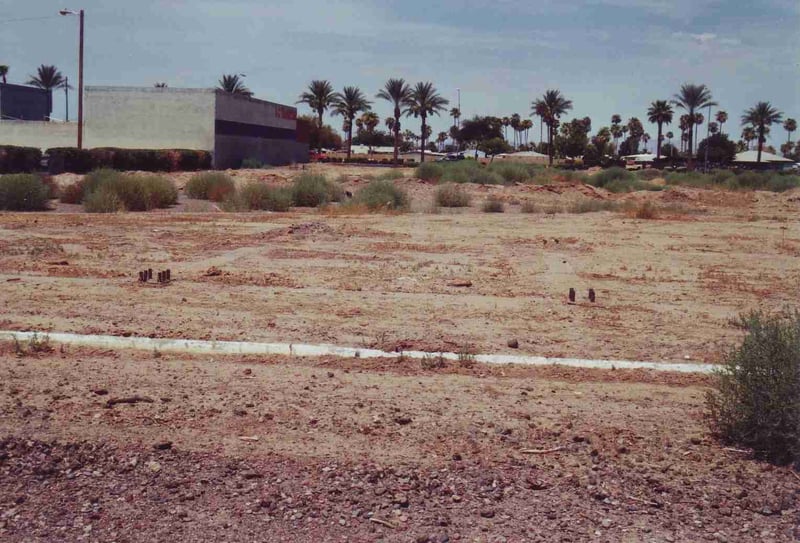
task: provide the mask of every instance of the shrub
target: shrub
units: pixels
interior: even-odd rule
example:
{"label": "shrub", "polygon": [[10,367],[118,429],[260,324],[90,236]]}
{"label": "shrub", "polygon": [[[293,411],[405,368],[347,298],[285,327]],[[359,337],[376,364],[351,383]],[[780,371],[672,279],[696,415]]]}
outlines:
{"label": "shrub", "polygon": [[589,198],[584,198],[570,205],[567,211],[570,213],[575,213],[579,214],[603,211],[613,211],[619,208],[619,204],[617,202],[606,200],[597,200]]}
{"label": "shrub", "polygon": [[340,201],[343,194],[341,187],[328,181],[326,177],[322,175],[305,173],[296,178],[291,189],[292,200],[294,205],[298,207],[317,207],[326,203],[334,201]]}
{"label": "shrub", "polygon": [[614,193],[618,193],[638,191],[658,191],[663,190],[662,186],[650,183],[633,178],[628,179],[615,179],[606,184],[604,188],[610,192]]}
{"label": "shrub", "polygon": [[491,172],[499,175],[503,180],[505,184],[523,183],[531,180],[535,176],[534,169],[529,165],[520,163],[506,162],[493,162],[488,168]]}
{"label": "shrub", "polygon": [[48,209],[49,189],[38,176],[30,174],[13,174],[0,176],[0,210],[21,211],[36,211]]}
{"label": "shrub", "polygon": [[79,204],[83,202],[85,189],[83,181],[78,181],[60,189],[59,199],[62,203],[73,204]]}
{"label": "shrub", "polygon": [[428,162],[424,162],[417,167],[415,174],[417,178],[429,181],[438,181],[444,174],[444,168],[439,164]]}
{"label": "shrub", "polygon": [[124,210],[123,202],[111,186],[107,185],[103,185],[94,191],[88,194],[84,199],[84,208],[87,213],[114,213]]}
{"label": "shrub", "polygon": [[85,173],[95,169],[106,168],[113,168],[118,170],[159,171],[192,171],[211,168],[212,159],[211,154],[207,151],[176,149],[162,149],[158,150],[140,149],[99,148],[88,150],[68,147],[47,149],[46,153],[49,157],[49,173],[56,174],[64,172]]}
{"label": "shrub", "polygon": [[532,200],[525,200],[522,204],[520,210],[523,213],[529,214],[537,212],[537,208],[535,204]]}
{"label": "shrub", "polygon": [[42,157],[42,153],[38,148],[4,145],[0,145],[0,174],[19,173],[28,173],[36,171],[39,167]]}
{"label": "shrub", "polygon": [[470,173],[469,183],[472,183],[484,185],[500,185],[504,183],[504,180],[502,176],[494,172],[484,169],[477,169]]}
{"label": "shrub", "polygon": [[459,186],[453,183],[449,183],[439,187],[436,193],[435,198],[437,205],[444,207],[450,207],[454,208],[459,207],[468,207],[470,204],[471,198],[469,194]]}
{"label": "shrub", "polygon": [[289,189],[285,188],[273,187],[263,184],[255,182],[251,182],[244,187],[239,193],[239,197],[243,202],[246,209],[253,210],[262,210],[282,212],[287,211],[291,208],[292,202],[292,195]]}
{"label": "shrub", "polygon": [[717,372],[714,390],[708,394],[707,401],[713,426],[725,442],[754,449],[757,457],[783,464],[794,461],[800,465],[800,313],[796,312],[791,315],[771,316],[756,312],[740,317],[737,323],[747,332],[742,343],[727,353],[721,370]]}
{"label": "shrub", "polygon": [[648,169],[643,169],[636,172],[636,177],[642,180],[649,181],[660,178],[664,177],[663,171],[652,168]]}
{"label": "shrub", "polygon": [[502,213],[505,211],[505,207],[504,203],[500,198],[495,195],[490,195],[484,202],[482,206],[482,211],[488,213]]}
{"label": "shrub", "polygon": [[592,185],[603,188],[607,187],[611,182],[619,180],[626,181],[630,181],[634,179],[634,175],[623,168],[617,167],[613,167],[600,171],[589,178],[588,182]]}
{"label": "shrub", "polygon": [[235,183],[227,174],[220,172],[204,172],[193,176],[187,183],[185,187],[185,192],[190,198],[199,199],[205,199],[219,202],[224,200],[224,198],[235,191]]}
{"label": "shrub", "polygon": [[649,202],[644,202],[635,208],[634,213],[634,217],[638,219],[651,220],[657,218],[658,214],[657,209],[653,203]]}
{"label": "shrub", "polygon": [[369,210],[387,209],[400,210],[409,208],[409,198],[406,192],[400,188],[394,185],[393,181],[381,180],[376,180],[371,183],[357,192],[354,199],[356,204],[360,204],[366,206]]}
{"label": "shrub", "polygon": [[384,172],[377,178],[380,180],[385,180],[390,181],[404,178],[404,175],[402,171],[396,169],[392,169]]}

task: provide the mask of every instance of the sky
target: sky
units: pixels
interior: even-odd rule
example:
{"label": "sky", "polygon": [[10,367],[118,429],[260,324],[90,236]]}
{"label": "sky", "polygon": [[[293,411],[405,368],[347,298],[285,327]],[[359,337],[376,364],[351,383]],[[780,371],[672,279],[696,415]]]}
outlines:
{"label": "sky", "polygon": [[[355,84],[372,98],[389,77],[401,77],[410,82],[430,81],[455,107],[460,89],[462,116],[530,114],[531,102],[550,88],[559,89],[575,106],[563,119],[591,117],[593,131],[609,124],[612,113],[639,118],[655,140],[656,128],[645,121],[647,106],[655,99],[670,99],[685,82],[706,84],[730,120],[722,130],[740,136],[739,117],[759,100],[769,101],[788,117],[800,118],[800,2],[796,0],[469,0],[385,0],[381,2],[346,0],[305,0],[301,2],[258,0],[80,0],[81,4],[64,5],[68,0],[0,0],[0,64],[10,65],[9,83],[23,83],[39,64],[54,64],[72,81],[77,81],[78,18],[58,16],[59,8],[86,9],[86,85],[151,86],[160,80],[172,87],[213,87],[223,74],[246,74],[245,82],[258,98],[292,105],[312,79],[329,79],[337,90]],[[431,123],[435,133],[447,130],[452,121],[446,114]],[[64,119],[64,95],[56,94],[53,117]],[[373,109],[383,118],[390,115],[390,104],[374,99]],[[773,127],[771,143],[778,145],[787,139],[783,128]],[[410,119],[403,126],[419,132],[418,120]],[[539,124],[535,118],[530,140],[538,140]],[[337,130],[342,120],[326,117]],[[304,105],[298,105],[300,113],[311,113]],[[71,115],[77,110],[73,92]]]}

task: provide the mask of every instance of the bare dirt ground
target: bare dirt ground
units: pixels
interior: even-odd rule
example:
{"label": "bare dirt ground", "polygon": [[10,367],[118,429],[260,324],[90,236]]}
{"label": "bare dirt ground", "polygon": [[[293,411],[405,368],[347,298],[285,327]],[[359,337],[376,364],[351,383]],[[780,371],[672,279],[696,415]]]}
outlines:
{"label": "bare dirt ground", "polygon": [[[636,372],[447,365],[438,369],[412,361],[177,356],[165,353],[113,352],[55,346],[53,351],[19,357],[12,345],[0,345],[0,540],[5,541],[792,541],[800,537],[800,475],[753,460],[747,452],[728,450],[712,438],[703,412],[708,377]],[[796,305],[800,275],[800,195],[720,192],[690,189],[616,196],[581,185],[471,187],[473,208],[429,213],[435,187],[412,178],[397,181],[412,194],[414,214],[345,214],[338,210],[235,214],[216,212],[206,202],[186,201],[173,211],[105,216],[72,213],[68,205],[49,213],[0,215],[0,329],[334,344],[408,350],[498,352],[573,357],[712,362],[740,333],[729,320],[744,310]],[[659,210],[658,220],[638,220],[628,212],[522,214],[519,205],[527,199],[543,210],[587,199],[653,202]],[[238,179],[288,184],[296,169],[237,172]],[[171,268],[173,283],[164,287],[136,283],[137,270]],[[374,170],[328,168],[327,175],[347,174],[346,188],[356,190]],[[505,214],[481,214],[479,201],[493,192],[510,204]],[[570,287],[578,291],[577,304],[566,303]],[[595,305],[585,298],[589,287],[598,292]]]}

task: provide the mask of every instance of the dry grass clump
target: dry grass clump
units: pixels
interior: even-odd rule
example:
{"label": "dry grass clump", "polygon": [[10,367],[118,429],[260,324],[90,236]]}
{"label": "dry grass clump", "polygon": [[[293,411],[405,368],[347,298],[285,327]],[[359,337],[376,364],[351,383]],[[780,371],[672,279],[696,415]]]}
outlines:
{"label": "dry grass clump", "polygon": [[490,195],[484,202],[482,206],[482,211],[486,213],[503,213],[505,210],[505,205],[502,199],[495,195]]}
{"label": "dry grass clump", "polygon": [[232,178],[226,174],[221,172],[204,172],[194,176],[186,183],[185,192],[190,198],[210,200],[220,202],[226,199],[230,194],[235,193],[235,184]]}
{"label": "dry grass clump", "polygon": [[470,205],[471,199],[470,195],[461,187],[453,183],[449,183],[439,187],[436,192],[435,199],[437,205],[444,207],[456,208],[459,207],[467,207]]}

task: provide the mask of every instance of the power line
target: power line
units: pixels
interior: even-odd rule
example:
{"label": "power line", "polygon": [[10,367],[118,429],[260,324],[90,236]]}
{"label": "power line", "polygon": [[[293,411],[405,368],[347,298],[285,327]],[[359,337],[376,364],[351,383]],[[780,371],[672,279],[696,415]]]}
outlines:
{"label": "power line", "polygon": [[0,19],[0,24],[19,22],[36,21],[40,20],[53,19],[58,17],[58,15],[53,15],[49,16],[31,17],[26,18],[8,19]]}

